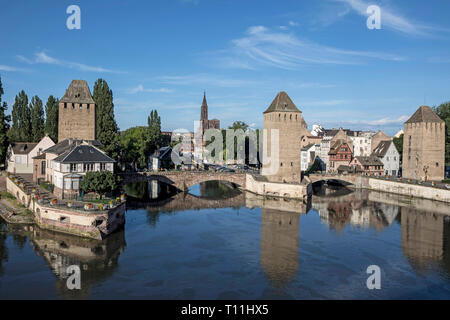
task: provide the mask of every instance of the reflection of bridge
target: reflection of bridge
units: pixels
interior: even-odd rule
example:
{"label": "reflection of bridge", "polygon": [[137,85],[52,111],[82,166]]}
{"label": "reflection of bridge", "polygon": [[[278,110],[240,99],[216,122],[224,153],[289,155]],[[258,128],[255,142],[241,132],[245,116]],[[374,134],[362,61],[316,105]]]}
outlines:
{"label": "reflection of bridge", "polygon": [[354,185],[358,187],[362,186],[368,180],[368,176],[363,176],[359,174],[311,174],[310,173],[309,178],[313,184],[314,183],[321,181],[328,181],[333,180],[345,182]]}
{"label": "reflection of bridge", "polygon": [[150,181],[155,180],[172,186],[180,190],[186,190],[190,187],[202,182],[213,181],[225,181],[233,183],[245,189],[246,181],[246,173],[230,173],[220,172],[198,171],[170,171],[164,172],[151,173],[126,173],[120,174],[124,184],[131,182],[142,181]]}
{"label": "reflection of bridge", "polygon": [[237,208],[245,206],[245,193],[241,193],[235,197],[224,199],[209,199],[195,196],[188,193],[178,193],[178,194],[170,198],[164,200],[146,204],[147,208],[147,211],[156,212],[162,211],[167,212],[187,210],[215,209],[220,208],[237,207]]}

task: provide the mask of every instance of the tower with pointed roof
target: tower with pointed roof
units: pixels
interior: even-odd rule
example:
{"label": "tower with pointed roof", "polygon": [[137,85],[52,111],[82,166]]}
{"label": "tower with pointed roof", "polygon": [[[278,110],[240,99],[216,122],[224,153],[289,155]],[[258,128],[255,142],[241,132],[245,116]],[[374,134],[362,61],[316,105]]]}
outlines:
{"label": "tower with pointed roof", "polygon": [[[279,92],[267,110],[263,113],[264,119],[265,142],[263,146],[263,162],[262,175],[266,176],[269,181],[275,182],[298,183],[301,181],[301,149],[309,143],[308,138],[311,134],[307,129],[307,125],[302,116],[302,112],[298,109],[286,92]],[[278,142],[271,139],[278,135]]]}
{"label": "tower with pointed roof", "polygon": [[198,129],[196,129],[196,133],[195,144],[197,146],[202,146],[196,148],[195,157],[199,159],[204,158],[204,153],[206,146],[206,142],[204,138],[205,131],[209,129],[220,129],[220,120],[216,119],[208,120],[208,106],[206,96],[206,92],[204,92],[203,101],[202,100],[200,120]]}
{"label": "tower with pointed roof", "polygon": [[96,108],[95,103],[91,95],[89,87],[85,80],[73,80],[70,85],[65,94],[59,102],[58,140],[60,142],[66,139],[95,140],[96,138],[96,115],[95,117]]}
{"label": "tower with pointed roof", "polygon": [[445,122],[428,106],[421,106],[411,117],[404,125],[403,157],[402,176],[406,178],[422,180],[424,179],[440,181],[444,179],[445,167]]}

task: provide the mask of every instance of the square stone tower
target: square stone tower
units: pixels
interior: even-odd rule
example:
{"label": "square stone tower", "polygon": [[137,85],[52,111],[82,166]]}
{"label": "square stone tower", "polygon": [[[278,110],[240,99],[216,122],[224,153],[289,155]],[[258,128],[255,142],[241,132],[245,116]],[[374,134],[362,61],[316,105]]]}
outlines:
{"label": "square stone tower", "polygon": [[[264,129],[266,137],[263,145],[262,152],[263,163],[262,174],[267,177],[270,182],[301,183],[301,149],[309,143],[307,138],[312,134],[307,130],[307,125],[302,116],[302,113],[292,101],[286,92],[279,92],[269,107],[264,113]],[[276,137],[276,131],[280,140],[272,142],[272,137]]]}
{"label": "square stone tower", "polygon": [[444,179],[445,167],[445,123],[429,106],[421,106],[404,125],[403,162],[403,171],[402,176],[405,178],[416,179],[420,180],[424,179],[440,181]]}
{"label": "square stone tower", "polygon": [[66,139],[95,140],[96,138],[96,108],[95,103],[91,95],[87,82],[84,80],[73,80],[62,99],[59,102],[59,107],[58,140],[60,142]]}

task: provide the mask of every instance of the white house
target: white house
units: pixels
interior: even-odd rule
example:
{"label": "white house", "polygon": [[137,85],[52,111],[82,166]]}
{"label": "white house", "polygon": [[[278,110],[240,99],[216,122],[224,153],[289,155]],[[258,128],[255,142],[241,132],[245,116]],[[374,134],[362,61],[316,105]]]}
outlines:
{"label": "white house", "polygon": [[306,171],[308,169],[309,165],[313,163],[315,159],[316,155],[315,153],[316,151],[316,145],[314,144],[309,144],[301,149],[301,169],[302,171]]}
{"label": "white house", "polygon": [[384,164],[385,175],[397,176],[399,171],[400,165],[400,155],[393,141],[381,141],[378,145],[373,151],[373,155],[377,156]]}
{"label": "white house", "polygon": [[353,135],[349,135],[350,140],[352,141],[353,147],[353,156],[370,156],[371,152],[371,144],[372,136],[375,135],[375,132],[365,132],[361,131],[359,132],[355,131]]}
{"label": "white house", "polygon": [[7,171],[11,173],[18,174],[33,174],[33,158],[41,153],[45,150],[55,145],[51,138],[47,135],[37,143],[23,142],[11,143],[8,148]]}

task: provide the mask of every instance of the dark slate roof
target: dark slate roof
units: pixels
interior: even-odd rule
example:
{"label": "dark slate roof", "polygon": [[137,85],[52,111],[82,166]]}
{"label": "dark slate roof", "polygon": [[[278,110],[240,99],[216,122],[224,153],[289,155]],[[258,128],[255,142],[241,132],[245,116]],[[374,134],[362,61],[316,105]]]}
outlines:
{"label": "dark slate roof", "polygon": [[72,80],[70,85],[65,94],[59,102],[76,103],[86,103],[93,104],[95,103],[91,95],[89,87],[85,80]]}
{"label": "dark slate roof", "polygon": [[41,154],[34,157],[32,158],[35,159],[45,159],[45,153],[41,153]]}
{"label": "dark slate roof", "polygon": [[76,163],[97,162],[95,163],[102,162],[115,162],[115,161],[102,152],[96,148],[90,145],[79,145],[69,151],[64,153],[57,157],[54,161],[64,163]]}
{"label": "dark slate roof", "polygon": [[306,151],[310,149],[310,148],[316,144],[313,143],[311,144],[309,144],[302,148],[301,151]]}
{"label": "dark slate roof", "polygon": [[[83,140],[73,139],[65,139],[57,144],[43,151],[46,153],[52,153],[58,155],[60,155],[74,148],[75,146],[83,144]],[[100,146],[101,144],[100,142],[96,140],[88,141],[84,140],[85,142],[89,142],[94,146]]]}
{"label": "dark slate roof", "polygon": [[374,150],[372,154],[374,156],[376,156],[380,158],[383,158],[386,154],[390,146],[393,141],[381,141],[378,145]]}
{"label": "dark slate roof", "polygon": [[375,165],[379,165],[384,166],[384,165],[378,157],[374,156],[356,156],[358,157],[354,157],[363,165],[369,165],[367,166]]}
{"label": "dark slate roof", "polygon": [[18,142],[16,143],[11,143],[12,151],[13,149],[14,154],[27,154],[36,147],[37,143],[22,142]]}
{"label": "dark slate roof", "polygon": [[284,112],[301,112],[295,105],[291,99],[286,92],[282,91],[283,92],[279,92],[269,107],[264,113],[275,112],[281,111]]}
{"label": "dark slate roof", "polygon": [[440,123],[445,122],[428,106],[421,106],[406,122],[407,123],[430,122]]}
{"label": "dark slate roof", "polygon": [[[329,136],[333,137],[338,133],[340,129],[335,129],[335,128],[333,129],[325,129],[318,135],[321,136]],[[349,137],[354,136],[359,136],[359,134],[363,131],[356,131],[348,129],[343,129],[343,130]]]}
{"label": "dark slate roof", "polygon": [[172,148],[170,147],[163,147],[161,148],[160,148],[153,153],[151,157],[153,158],[157,158],[162,159],[166,156],[171,154]]}

